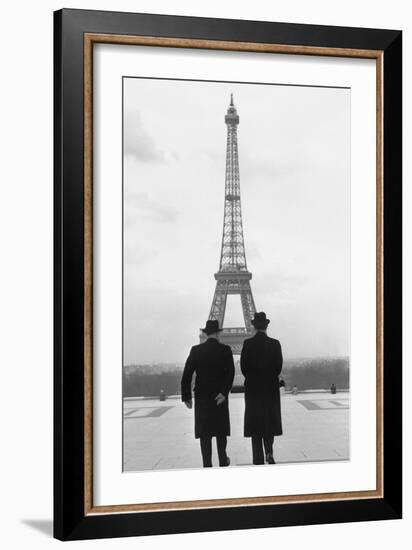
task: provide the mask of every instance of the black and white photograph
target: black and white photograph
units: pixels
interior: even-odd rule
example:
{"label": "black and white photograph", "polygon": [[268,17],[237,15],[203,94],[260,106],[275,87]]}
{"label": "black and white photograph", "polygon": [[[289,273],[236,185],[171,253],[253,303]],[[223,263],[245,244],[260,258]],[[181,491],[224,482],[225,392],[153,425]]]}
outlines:
{"label": "black and white photograph", "polygon": [[124,472],[214,467],[261,466],[350,460],[350,187],[351,183],[350,134],[351,88],[149,78],[123,77],[123,468]]}
{"label": "black and white photograph", "polygon": [[412,449],[412,432],[404,427],[412,412],[403,381],[412,359],[412,292],[406,293],[412,274],[412,194],[402,180],[408,169],[408,130],[412,130],[412,109],[404,109],[403,90],[412,87],[412,42],[412,25],[407,2],[377,3],[348,0],[342,5],[321,0],[282,2],[105,1],[23,2],[3,4],[2,53],[4,83],[0,88],[4,153],[0,167],[3,193],[2,208],[2,387],[1,540],[3,549],[52,550],[67,541],[71,548],[154,550],[270,549],[347,550],[364,540],[376,550],[403,549],[412,532],[412,476],[404,475]]}

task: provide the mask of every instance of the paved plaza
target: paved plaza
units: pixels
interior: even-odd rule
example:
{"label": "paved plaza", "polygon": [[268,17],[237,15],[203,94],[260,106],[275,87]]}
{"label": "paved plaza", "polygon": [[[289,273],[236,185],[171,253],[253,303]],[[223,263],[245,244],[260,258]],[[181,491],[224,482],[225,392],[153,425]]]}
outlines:
{"label": "paved plaza", "polygon": [[[198,468],[202,466],[199,441],[194,439],[194,427],[193,410],[188,410],[176,395],[162,402],[158,399],[126,398],[124,402],[124,471],[161,470],[191,468]],[[277,463],[340,461],[349,459],[349,392],[340,392],[335,395],[325,392],[304,392],[297,395],[283,394],[281,398],[283,435],[275,438],[274,455]],[[230,402],[231,435],[228,439],[227,451],[233,465],[252,465],[250,439],[243,438],[244,394],[231,394]],[[213,447],[213,465],[218,465],[215,441]]]}

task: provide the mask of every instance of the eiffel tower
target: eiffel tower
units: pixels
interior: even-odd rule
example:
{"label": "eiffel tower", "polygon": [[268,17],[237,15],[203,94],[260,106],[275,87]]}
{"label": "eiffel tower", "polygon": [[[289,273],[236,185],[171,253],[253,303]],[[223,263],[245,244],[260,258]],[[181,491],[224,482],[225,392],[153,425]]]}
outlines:
{"label": "eiffel tower", "polygon": [[[225,187],[224,218],[219,270],[214,276],[216,280],[216,287],[209,315],[209,320],[219,320],[219,326],[224,329],[220,334],[220,341],[231,346],[233,354],[238,355],[241,351],[244,339],[253,335],[252,319],[256,310],[250,284],[252,275],[247,269],[242,222],[240,188],[237,130],[239,119],[236,108],[233,102],[233,93],[231,98],[225,119],[227,127],[227,141]],[[241,302],[244,320],[244,327],[225,327],[224,322],[227,298],[229,294],[239,295]],[[204,342],[205,336],[201,331],[199,340]]]}

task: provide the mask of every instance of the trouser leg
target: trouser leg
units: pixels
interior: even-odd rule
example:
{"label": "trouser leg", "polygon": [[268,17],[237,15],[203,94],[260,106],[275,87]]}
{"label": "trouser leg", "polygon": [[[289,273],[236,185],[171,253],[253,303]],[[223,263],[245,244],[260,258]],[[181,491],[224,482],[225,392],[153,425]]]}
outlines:
{"label": "trouser leg", "polygon": [[266,437],[263,439],[265,452],[267,454],[273,455],[273,449],[274,437],[272,436],[270,437]]}
{"label": "trouser leg", "polygon": [[216,438],[218,455],[219,459],[219,465],[222,466],[226,466],[227,464],[227,455],[226,451],[227,441],[227,437],[225,436],[217,436]]}
{"label": "trouser leg", "polygon": [[200,439],[200,443],[203,463],[203,467],[212,467],[212,446],[211,437],[201,437]]}
{"label": "trouser leg", "polygon": [[257,465],[260,464],[264,464],[264,458],[262,441],[262,437],[252,437],[252,446],[253,464]]}

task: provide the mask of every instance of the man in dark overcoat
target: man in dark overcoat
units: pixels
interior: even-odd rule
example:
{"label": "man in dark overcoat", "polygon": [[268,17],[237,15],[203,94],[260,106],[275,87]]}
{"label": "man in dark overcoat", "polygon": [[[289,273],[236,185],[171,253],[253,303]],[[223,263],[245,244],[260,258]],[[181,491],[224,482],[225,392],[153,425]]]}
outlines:
{"label": "man in dark overcoat", "polygon": [[200,439],[201,450],[204,467],[212,467],[212,437],[216,437],[218,455],[220,466],[229,466],[230,460],[226,453],[227,437],[230,433],[229,401],[229,393],[232,386],[234,375],[234,364],[232,352],[230,347],[219,342],[219,334],[221,330],[217,320],[208,320],[203,331],[207,336],[206,341],[191,348],[190,354],[186,362],[181,382],[181,392],[182,400],[188,408],[192,409],[192,394],[191,385],[193,374],[196,375],[194,392],[195,400],[195,438]]}
{"label": "man in dark overcoat", "polygon": [[244,341],[241,356],[241,370],[245,378],[245,400],[244,437],[251,437],[252,443],[253,464],[264,464],[265,460],[270,464],[274,464],[273,449],[274,436],[282,435],[282,429],[279,384],[279,375],[282,369],[283,360],[281,346],[278,340],[270,338],[267,334],[267,327],[270,321],[264,312],[256,313],[252,322],[256,332],[254,336]]}

